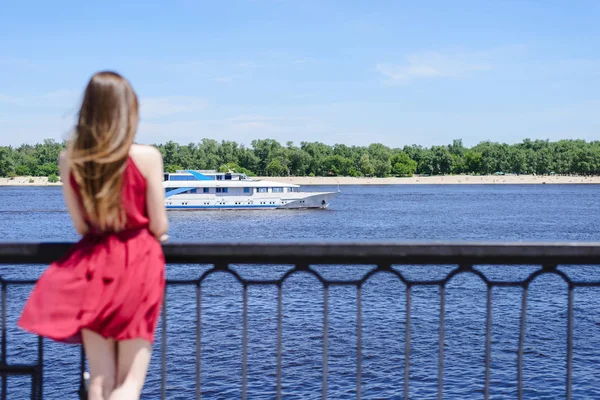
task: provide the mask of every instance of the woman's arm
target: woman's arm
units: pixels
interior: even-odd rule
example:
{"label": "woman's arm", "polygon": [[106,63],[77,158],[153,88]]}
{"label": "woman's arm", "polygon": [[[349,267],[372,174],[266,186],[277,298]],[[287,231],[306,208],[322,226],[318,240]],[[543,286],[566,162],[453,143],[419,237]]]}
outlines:
{"label": "woman's arm", "polygon": [[66,152],[62,151],[59,157],[59,170],[62,183],[63,196],[69,213],[75,228],[79,234],[83,235],[87,233],[89,228],[84,218],[84,212],[71,184],[70,173]]}
{"label": "woman's arm", "polygon": [[163,162],[161,153],[155,148],[151,146],[146,146],[145,153],[147,173],[146,179],[147,183],[147,207],[149,218],[149,228],[156,238],[162,241],[166,240],[166,234],[168,230],[168,220],[165,205],[164,206],[165,192],[163,186]]}

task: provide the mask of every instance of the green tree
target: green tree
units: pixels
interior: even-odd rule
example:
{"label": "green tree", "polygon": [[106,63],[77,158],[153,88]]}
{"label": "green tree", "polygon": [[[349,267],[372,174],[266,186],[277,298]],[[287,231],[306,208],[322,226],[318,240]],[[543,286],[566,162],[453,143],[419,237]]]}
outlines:
{"label": "green tree", "polygon": [[254,153],[252,149],[244,148],[246,147],[241,147],[238,156],[239,162],[239,166],[250,171],[257,171],[259,166],[260,160]]}
{"label": "green tree", "polygon": [[375,169],[372,162],[371,161],[368,154],[364,154],[360,157],[359,164],[359,169],[362,174],[366,176],[371,176],[375,174]]}
{"label": "green tree", "polygon": [[[272,162],[281,146],[276,140],[270,139],[263,139],[261,140],[252,140],[252,146],[255,154],[259,161],[257,168],[259,170],[257,171],[260,175],[267,173],[267,166]],[[281,162],[278,163],[281,165]]]}
{"label": "green tree", "polygon": [[460,157],[464,156],[464,155],[466,151],[465,146],[464,148],[462,139],[454,139],[452,144],[448,146],[448,149],[451,154]]}
{"label": "green tree", "polygon": [[15,172],[15,174],[18,176],[27,176],[32,175],[29,169],[26,165],[20,164],[16,167]]}
{"label": "green tree", "polygon": [[334,155],[326,157],[323,161],[324,167],[327,173],[327,174],[337,176],[347,176],[351,175],[350,172],[353,167],[352,160],[339,155]]}
{"label": "green tree", "polygon": [[413,160],[406,153],[403,152],[395,154],[391,157],[391,172],[393,175],[409,177],[413,175],[416,171],[417,166],[417,162]]}
{"label": "green tree", "polygon": [[59,172],[57,162],[49,162],[42,165],[38,168],[38,173],[40,176],[44,176],[57,175]]}
{"label": "green tree", "polygon": [[286,166],[282,164],[281,159],[278,158],[271,161],[266,168],[266,174],[269,176],[281,176],[288,175],[288,170]]}
{"label": "green tree", "polygon": [[290,149],[288,146],[288,156],[289,162],[290,174],[294,176],[302,176],[306,175],[311,163],[311,156],[306,152],[296,147]]}
{"label": "green tree", "polygon": [[465,167],[467,172],[474,174],[482,174],[482,153],[471,150],[468,150],[465,154],[464,161],[465,159]]}
{"label": "green tree", "polygon": [[198,150],[197,157],[200,161],[201,167],[197,169],[205,169],[209,170],[216,169],[221,165],[221,161],[218,155],[219,148],[219,144],[216,140],[203,138],[198,146]]}
{"label": "green tree", "polygon": [[166,165],[165,163],[165,172],[172,173],[174,173],[178,171],[179,170],[184,170],[185,168],[183,166],[179,165],[170,164]]}
{"label": "green tree", "polygon": [[452,171],[450,171],[454,174],[461,174],[466,172],[466,166],[464,157],[456,155],[457,154],[452,154],[453,161],[452,166]]}
{"label": "green tree", "polygon": [[451,153],[446,147],[442,146],[432,146],[433,158],[433,174],[448,174],[452,172],[453,164],[454,160]]}
{"label": "green tree", "polygon": [[239,146],[236,142],[226,141],[222,141],[220,145],[217,149],[217,155],[219,159],[219,163],[222,164],[232,163],[237,164],[239,160],[238,159],[238,155],[240,152]]}
{"label": "green tree", "polygon": [[0,176],[5,177],[9,175],[13,170],[12,149],[9,147],[0,147]]}
{"label": "green tree", "polygon": [[373,162],[375,176],[376,176],[381,178],[386,177],[390,174],[391,170],[391,162],[388,160],[386,161],[378,159]]}
{"label": "green tree", "polygon": [[172,141],[169,141],[163,145],[160,149],[163,156],[163,161],[165,165],[180,165],[180,159],[179,154],[180,146],[176,143]]}
{"label": "green tree", "polygon": [[301,149],[307,153],[310,157],[309,165],[306,172],[311,173],[317,176],[321,176],[325,175],[325,171],[323,163],[324,158],[331,154],[331,147],[319,142],[301,142]]}
{"label": "green tree", "polygon": [[423,150],[420,154],[419,160],[417,166],[417,172],[420,174],[430,175],[434,173],[434,168],[435,158],[434,153],[430,150]]}
{"label": "green tree", "polygon": [[391,156],[391,152],[390,148],[382,144],[378,143],[373,144],[369,145],[368,150],[369,155],[372,160],[389,161]]}
{"label": "green tree", "polygon": [[509,166],[510,164],[509,170],[516,174],[523,174],[527,172],[527,162],[526,151],[518,147],[514,147],[510,149],[509,160]]}

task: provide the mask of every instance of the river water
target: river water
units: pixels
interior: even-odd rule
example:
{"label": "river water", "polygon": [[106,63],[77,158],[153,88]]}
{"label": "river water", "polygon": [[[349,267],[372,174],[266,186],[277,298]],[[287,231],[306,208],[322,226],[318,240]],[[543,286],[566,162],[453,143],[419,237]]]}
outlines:
{"label": "river water", "polygon": [[[584,185],[472,185],[407,185],[399,186],[347,186],[327,210],[303,211],[235,211],[169,212],[171,241],[343,240],[600,241],[600,186]],[[404,379],[405,287],[389,275],[377,274],[363,288],[363,355],[362,394],[365,399],[401,398]],[[542,276],[534,281],[529,294],[524,363],[525,398],[552,399],[565,397],[566,331],[567,292],[565,283],[556,276]],[[202,354],[202,389],[204,398],[233,399],[241,398],[241,366],[242,288],[230,275],[213,274],[203,283]],[[446,296],[446,326],[444,364],[444,397],[451,399],[483,398],[485,334],[485,285],[472,275],[460,275],[449,283]],[[321,382],[323,289],[313,276],[297,273],[285,282],[283,292],[283,390],[285,399],[320,399]],[[4,241],[73,241],[77,239],[62,200],[60,187],[25,188],[0,187],[0,239]],[[276,288],[252,286],[249,290],[248,394],[250,399],[271,399],[275,397],[276,372]],[[169,400],[194,398],[195,322],[195,288],[174,286],[168,290],[168,335],[167,384]],[[329,398],[355,398],[356,336],[356,289],[352,287],[332,287],[329,291]],[[436,398],[439,306],[438,287],[414,288],[412,294],[411,399]],[[516,373],[521,289],[503,288],[493,290],[491,398],[516,398]],[[575,292],[573,380],[575,398],[600,398],[600,290],[578,288]],[[77,347],[45,341],[44,395],[49,399],[75,398],[78,381]],[[8,363],[32,362],[35,358],[35,338],[17,329],[16,320],[30,288],[11,287],[8,292]],[[157,399],[160,385],[160,348],[157,341],[143,399]],[[534,270],[530,267],[483,267],[478,268],[495,279],[523,279]],[[370,267],[314,267],[327,279],[360,278]],[[274,278],[285,272],[289,267],[234,266],[245,278]],[[405,276],[416,279],[443,278],[451,269],[450,265],[431,268],[399,267]],[[2,266],[0,271],[3,278],[35,278],[41,273],[43,266]],[[30,382],[21,378],[8,378],[8,399],[27,398]],[[168,266],[168,278],[198,277],[207,266]],[[599,280],[600,271],[590,267],[563,267],[568,276],[578,280]],[[338,190],[331,187],[311,187],[306,190]]]}

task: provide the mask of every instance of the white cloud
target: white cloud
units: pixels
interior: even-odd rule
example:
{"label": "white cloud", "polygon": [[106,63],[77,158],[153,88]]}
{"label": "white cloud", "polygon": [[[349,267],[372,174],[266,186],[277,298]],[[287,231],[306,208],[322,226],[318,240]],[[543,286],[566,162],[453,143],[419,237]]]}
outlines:
{"label": "white cloud", "polygon": [[244,70],[248,70],[257,68],[258,67],[257,63],[256,63],[252,61],[246,61],[239,63],[239,67]]}
{"label": "white cloud", "polygon": [[70,132],[74,125],[74,119],[69,116],[65,116],[53,113],[45,113],[41,114],[33,114],[25,118],[12,115],[6,117],[0,126],[0,145],[10,145],[17,146],[26,143],[32,144],[42,142],[43,139],[50,138],[60,141],[68,138]]}
{"label": "white cloud", "polygon": [[42,101],[46,101],[51,103],[54,105],[77,106],[83,93],[77,90],[63,89],[50,92],[42,96]]}
{"label": "white cloud", "polygon": [[318,140],[331,131],[330,126],[307,116],[270,116],[255,114],[241,114],[217,119],[199,119],[186,121],[162,122],[152,122],[142,121],[139,130],[139,141],[143,143],[161,143],[171,139],[182,143],[197,142],[204,138],[213,138],[219,140],[231,140],[240,143],[249,144],[252,140],[269,137],[284,143],[289,140]]}
{"label": "white cloud", "polygon": [[164,96],[162,97],[144,97],[140,98],[140,114],[143,119],[149,119],[169,116],[179,114],[200,112],[206,109],[208,103],[205,99],[193,96]]}
{"label": "white cloud", "polygon": [[492,68],[486,53],[460,54],[443,54],[435,52],[428,52],[426,53],[413,54],[408,56],[405,63],[400,64],[380,63],[376,65],[376,70],[388,79],[385,82],[393,84],[406,84],[416,79],[431,78],[458,78],[463,77],[473,72],[487,70]]}
{"label": "white cloud", "polygon": [[1,103],[24,107],[68,107],[77,106],[78,98],[81,95],[79,91],[64,89],[62,89],[39,95],[20,97],[0,94],[0,103]]}

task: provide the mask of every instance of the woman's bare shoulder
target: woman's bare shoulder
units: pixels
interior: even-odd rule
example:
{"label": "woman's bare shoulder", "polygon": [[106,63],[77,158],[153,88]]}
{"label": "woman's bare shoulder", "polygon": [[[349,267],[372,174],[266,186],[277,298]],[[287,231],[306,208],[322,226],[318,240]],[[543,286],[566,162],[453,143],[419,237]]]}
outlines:
{"label": "woman's bare shoulder", "polygon": [[67,172],[68,170],[68,154],[66,149],[62,149],[60,153],[58,159],[58,165],[60,173],[63,174]]}
{"label": "woman's bare shoulder", "polygon": [[133,144],[130,149],[129,154],[142,174],[145,176],[148,176],[153,167],[156,167],[157,163],[162,163],[162,156],[159,150],[155,146],[145,145]]}

